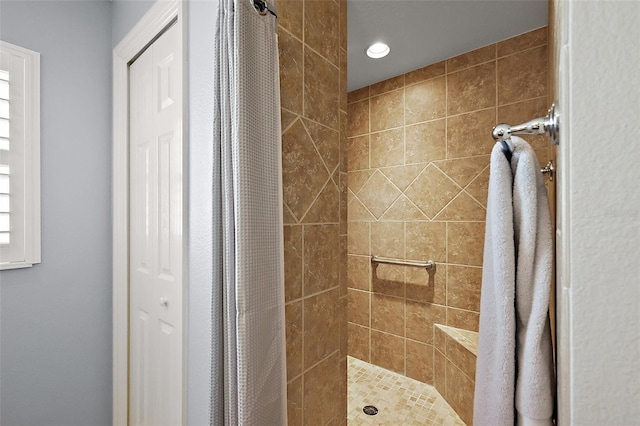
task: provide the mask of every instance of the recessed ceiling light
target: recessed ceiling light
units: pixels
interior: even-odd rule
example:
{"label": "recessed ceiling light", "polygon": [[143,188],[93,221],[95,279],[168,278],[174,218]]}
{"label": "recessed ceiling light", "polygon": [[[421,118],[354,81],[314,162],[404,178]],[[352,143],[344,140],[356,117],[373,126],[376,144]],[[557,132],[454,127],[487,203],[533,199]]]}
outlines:
{"label": "recessed ceiling light", "polygon": [[389,54],[390,50],[389,46],[387,44],[380,42],[371,45],[367,48],[366,53],[370,58],[380,58],[384,57]]}

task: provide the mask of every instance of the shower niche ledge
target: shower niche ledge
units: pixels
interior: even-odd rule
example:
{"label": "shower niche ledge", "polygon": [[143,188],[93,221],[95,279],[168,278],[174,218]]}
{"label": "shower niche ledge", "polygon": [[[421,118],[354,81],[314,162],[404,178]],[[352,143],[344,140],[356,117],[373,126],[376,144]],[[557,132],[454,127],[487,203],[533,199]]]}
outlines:
{"label": "shower niche ledge", "polygon": [[467,425],[472,425],[476,362],[478,341],[478,333],[439,324],[434,324],[434,384],[437,390],[445,399]]}

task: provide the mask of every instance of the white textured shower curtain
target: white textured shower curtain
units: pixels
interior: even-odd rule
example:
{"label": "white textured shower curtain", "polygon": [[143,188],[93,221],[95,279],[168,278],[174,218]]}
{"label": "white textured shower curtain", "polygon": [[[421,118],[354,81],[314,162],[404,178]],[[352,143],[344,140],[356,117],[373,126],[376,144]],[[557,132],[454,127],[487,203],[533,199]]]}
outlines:
{"label": "white textured shower curtain", "polygon": [[281,144],[279,72],[276,18],[270,14],[260,15],[249,0],[221,0],[217,30],[216,55],[217,65],[216,110],[214,126],[214,140],[220,143],[213,164],[220,164],[220,170],[214,170],[214,197],[219,194],[220,208],[214,210],[214,244],[220,256],[213,259],[212,336],[211,425],[242,425],[286,425],[286,382],[283,249]]}

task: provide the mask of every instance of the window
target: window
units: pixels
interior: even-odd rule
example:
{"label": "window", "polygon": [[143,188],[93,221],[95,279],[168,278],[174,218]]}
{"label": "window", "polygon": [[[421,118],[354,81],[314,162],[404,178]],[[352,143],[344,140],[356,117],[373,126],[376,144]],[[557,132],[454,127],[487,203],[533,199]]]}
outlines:
{"label": "window", "polygon": [[39,116],[40,74],[39,53],[0,41],[0,270],[27,267],[40,262],[40,123]]}

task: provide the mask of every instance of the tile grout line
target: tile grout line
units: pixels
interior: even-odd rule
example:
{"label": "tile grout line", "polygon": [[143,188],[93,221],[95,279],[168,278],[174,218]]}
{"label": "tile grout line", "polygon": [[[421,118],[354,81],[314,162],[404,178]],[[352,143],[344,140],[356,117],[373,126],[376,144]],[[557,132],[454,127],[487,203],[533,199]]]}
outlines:
{"label": "tile grout line", "polygon": [[406,77],[405,79],[406,74],[403,74],[402,79],[402,86],[403,96],[402,101],[403,109],[402,114],[403,112],[403,130],[402,135],[403,139],[402,143],[403,151],[403,165],[406,165],[407,152],[406,141],[406,129],[407,125],[406,121],[406,111],[407,107],[406,94]]}
{"label": "tile grout line", "polygon": [[285,303],[285,306],[294,304],[298,302],[303,302],[307,299],[308,299],[333,291],[337,289],[339,290],[339,285],[336,285],[331,287],[308,295],[304,295],[298,298],[290,300]]}
{"label": "tile grout line", "polygon": [[[404,267],[403,292],[402,302],[403,316],[403,337],[402,335],[403,343],[403,371],[405,376],[407,376],[407,349],[406,328],[407,324],[406,297],[406,291],[407,271]],[[407,222],[403,220],[403,258],[406,259],[407,245]]]}
{"label": "tile grout line", "polygon": [[321,363],[326,361],[333,356],[337,354],[339,358],[339,349],[336,350],[332,351],[332,352],[310,366],[310,367],[306,368],[305,369],[303,365],[303,372],[297,375],[293,378],[289,380],[290,379],[286,379],[288,384],[300,378],[304,379],[304,376],[309,372],[315,368]]}
{"label": "tile grout line", "polygon": [[302,225],[301,233],[302,249],[301,257],[302,285],[302,294],[300,299],[302,314],[302,324],[301,349],[300,347],[302,363],[301,381],[302,391],[301,390],[302,417],[304,423],[304,409],[305,403],[304,399],[305,381],[305,371],[304,367],[305,363],[305,337],[306,333],[305,324],[305,302],[304,304],[306,290],[305,267],[305,225]]}
{"label": "tile grout line", "polygon": [[449,102],[449,88],[448,81],[449,83],[448,72],[448,61],[445,61],[445,67],[444,71],[445,79],[445,118],[444,116],[445,124],[445,158],[448,159],[450,158],[449,139],[449,116],[448,112]]}
{"label": "tile grout line", "polygon": [[[368,142],[368,152],[367,150],[368,158],[368,165],[370,169],[371,167],[371,133],[372,127],[371,120],[372,122],[371,104],[372,104],[370,96],[366,98],[367,102],[368,112],[367,111],[368,117],[367,124],[368,126],[366,136],[367,134]],[[370,95],[370,90],[370,85],[368,91],[368,95]]]}
{"label": "tile grout line", "polygon": [[[368,325],[367,336],[368,340],[367,351],[367,357],[369,362],[371,362],[371,339],[372,317],[372,301],[373,297],[372,286],[372,269],[369,262],[367,276],[368,310]],[[370,222],[368,228],[368,239],[369,253],[373,252],[372,251],[372,227]]]}
{"label": "tile grout line", "polygon": [[339,225],[340,222],[307,222],[299,221],[301,222],[291,223],[284,223],[283,226],[300,226],[304,225],[311,226],[332,225]]}
{"label": "tile grout line", "polygon": [[[303,19],[303,30],[302,39],[294,34],[289,30],[281,25],[278,25],[278,29],[283,31],[293,38],[297,41],[301,43],[311,51],[328,63],[335,69],[339,70],[339,64],[335,64],[328,58],[321,53],[312,46],[306,43],[306,37],[304,36],[304,32],[306,25],[306,20]],[[339,56],[338,61],[339,63]],[[303,7],[304,9],[304,4]]]}
{"label": "tile grout line", "polygon": [[[450,114],[446,113],[442,116],[435,118],[416,122],[401,126],[395,126],[378,130],[355,134],[347,134],[347,139],[352,139],[395,130],[400,130],[406,127],[410,127],[435,122],[441,120],[446,120],[449,118],[456,118],[472,114],[489,111],[495,108],[502,108],[540,100],[546,100],[546,96],[535,96],[529,98],[521,99],[511,102],[500,104],[496,101],[495,105],[487,107],[470,110],[454,114]],[[335,131],[335,129],[322,123],[317,123],[323,126],[331,129]],[[447,95],[445,104],[448,104],[448,97]],[[498,89],[498,85],[496,83],[496,93]],[[447,88],[448,91],[448,84],[444,84]],[[462,159],[466,157],[458,157]],[[291,111],[285,109],[286,111],[291,112]],[[442,160],[449,159],[448,157]]]}

